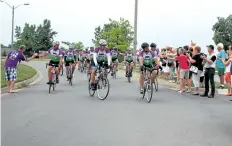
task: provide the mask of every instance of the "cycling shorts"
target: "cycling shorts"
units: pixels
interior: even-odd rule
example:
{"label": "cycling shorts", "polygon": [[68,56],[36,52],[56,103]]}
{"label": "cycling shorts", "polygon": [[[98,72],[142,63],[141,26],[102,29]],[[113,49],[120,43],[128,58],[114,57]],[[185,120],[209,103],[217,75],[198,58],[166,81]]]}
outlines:
{"label": "cycling shorts", "polygon": [[55,67],[59,67],[59,63],[61,62],[55,62],[51,60],[50,59],[49,66],[53,66],[54,64]]}
{"label": "cycling shorts", "polygon": [[69,66],[71,62],[73,64],[74,64],[74,60],[70,61],[65,61],[65,66]]}

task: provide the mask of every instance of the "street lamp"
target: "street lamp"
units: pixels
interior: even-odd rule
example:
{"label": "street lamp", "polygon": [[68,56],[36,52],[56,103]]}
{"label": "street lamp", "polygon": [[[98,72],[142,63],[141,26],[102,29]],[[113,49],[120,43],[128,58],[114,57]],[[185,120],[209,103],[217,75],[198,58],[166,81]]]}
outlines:
{"label": "street lamp", "polygon": [[2,0],[0,0],[0,2],[3,2],[9,6],[12,10],[12,29],[11,42],[11,46],[12,50],[14,48],[13,45],[14,29],[14,10],[20,6],[23,5],[29,5],[29,3],[26,3],[15,6],[14,5],[12,6],[8,3]]}
{"label": "street lamp", "polygon": [[133,47],[134,53],[136,53],[137,43],[137,21],[138,15],[137,17],[138,11],[138,0],[135,0],[135,4],[134,19],[134,34]]}

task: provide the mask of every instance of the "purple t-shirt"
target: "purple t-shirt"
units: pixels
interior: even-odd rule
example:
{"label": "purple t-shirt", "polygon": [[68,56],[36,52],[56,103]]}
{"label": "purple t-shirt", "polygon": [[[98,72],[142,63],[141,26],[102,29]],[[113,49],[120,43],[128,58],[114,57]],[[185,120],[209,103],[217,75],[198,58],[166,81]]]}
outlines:
{"label": "purple t-shirt", "polygon": [[5,63],[5,68],[9,67],[16,68],[18,63],[18,62],[26,60],[26,56],[25,58],[24,54],[17,50],[15,50],[11,52],[8,54],[8,57]]}

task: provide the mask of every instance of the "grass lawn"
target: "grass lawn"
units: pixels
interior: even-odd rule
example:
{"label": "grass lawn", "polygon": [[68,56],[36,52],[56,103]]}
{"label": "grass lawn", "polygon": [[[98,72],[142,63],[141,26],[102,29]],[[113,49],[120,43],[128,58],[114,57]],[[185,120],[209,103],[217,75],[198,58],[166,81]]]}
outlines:
{"label": "grass lawn", "polygon": [[[15,82],[18,82],[28,79],[32,77],[36,74],[36,70],[29,66],[23,64],[19,64],[18,67],[17,81]],[[7,86],[6,83],[5,78],[4,63],[5,62],[1,61],[1,88]]]}

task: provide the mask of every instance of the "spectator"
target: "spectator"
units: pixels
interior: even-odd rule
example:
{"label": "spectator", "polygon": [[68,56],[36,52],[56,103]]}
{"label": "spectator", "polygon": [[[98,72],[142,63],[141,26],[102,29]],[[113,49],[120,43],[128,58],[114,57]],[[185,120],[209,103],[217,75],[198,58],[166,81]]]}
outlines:
{"label": "spectator", "polygon": [[227,96],[231,96],[232,95],[231,86],[231,76],[230,69],[231,65],[231,61],[230,57],[232,56],[229,56],[229,52],[226,54],[228,54],[228,58],[224,61],[225,67],[226,72],[225,70],[226,74],[225,75],[225,80],[227,84],[228,92],[228,93],[224,95]]}
{"label": "spectator", "polygon": [[167,65],[167,60],[166,49],[164,49],[166,48],[162,49],[160,55],[159,54],[160,58],[161,65],[163,69],[163,74],[166,79],[168,77],[169,69]]}
{"label": "spectator", "polygon": [[20,61],[27,61],[27,62],[29,61],[38,55],[37,53],[35,54],[30,58],[26,58],[23,53],[25,49],[25,46],[23,45],[21,45],[18,50],[14,50],[9,53],[6,59],[5,64],[5,78],[7,82],[8,89],[8,93],[12,93],[14,88],[15,82],[17,79],[17,66]]}
{"label": "spectator", "polygon": [[[184,79],[187,78],[188,78],[189,74],[189,65],[187,56],[184,55],[184,49],[182,48],[180,49],[179,50],[179,56],[176,56],[175,59],[176,60],[179,62],[180,74],[180,89],[179,93],[181,93],[185,92],[185,84]],[[168,59],[173,60],[172,58],[168,58]]]}
{"label": "spectator", "polygon": [[[203,59],[205,70],[204,77],[205,75],[205,89],[204,93],[201,96],[203,97],[214,98],[215,90],[214,76],[215,74],[215,67],[216,57],[213,52],[214,52],[214,47],[213,45],[209,45],[208,48],[208,54],[206,55],[201,55],[202,60]],[[209,95],[208,96],[209,90],[209,82],[210,80],[211,88],[211,94]]]}
{"label": "spectator", "polygon": [[[176,61],[176,70],[177,78],[177,82],[178,84],[180,80],[179,76],[180,72],[179,64],[177,60]],[[176,52],[176,56],[180,56],[179,51],[180,48],[181,50],[181,47],[179,47]]]}
{"label": "spectator", "polygon": [[193,81],[195,89],[195,93],[192,94],[195,95],[199,95],[199,84],[200,76],[203,71],[203,66],[201,57],[200,53],[201,49],[198,45],[196,48],[195,46],[196,56],[195,54],[192,58],[189,53],[188,55],[187,53],[188,58],[189,56],[190,61],[192,64],[191,68],[190,69],[191,72],[193,73],[192,76]]}
{"label": "spectator", "polygon": [[[192,79],[192,73],[193,72],[189,71],[189,75],[187,79],[186,79],[184,84],[186,84],[187,82],[188,88],[187,92],[191,92],[192,81],[191,77]],[[184,55],[188,56],[186,55],[188,54],[192,57],[193,56],[192,51],[187,45],[185,46],[184,47]],[[191,67],[191,63],[189,61],[189,67]]]}
{"label": "spectator", "polygon": [[221,82],[220,88],[223,89],[224,87],[224,77],[225,67],[224,63],[223,63],[226,57],[226,52],[224,50],[224,45],[221,43],[220,42],[217,46],[217,48],[219,52],[217,56],[216,65],[217,71],[218,69],[218,73],[220,80],[220,84]]}
{"label": "spectator", "polygon": [[173,82],[175,82],[174,78],[175,74],[175,62],[172,60],[173,58],[174,60],[176,55],[171,47],[170,48],[169,46],[168,51],[167,57],[170,58],[172,58],[170,59],[168,59],[168,64],[167,64],[169,68],[169,82],[175,83]]}

